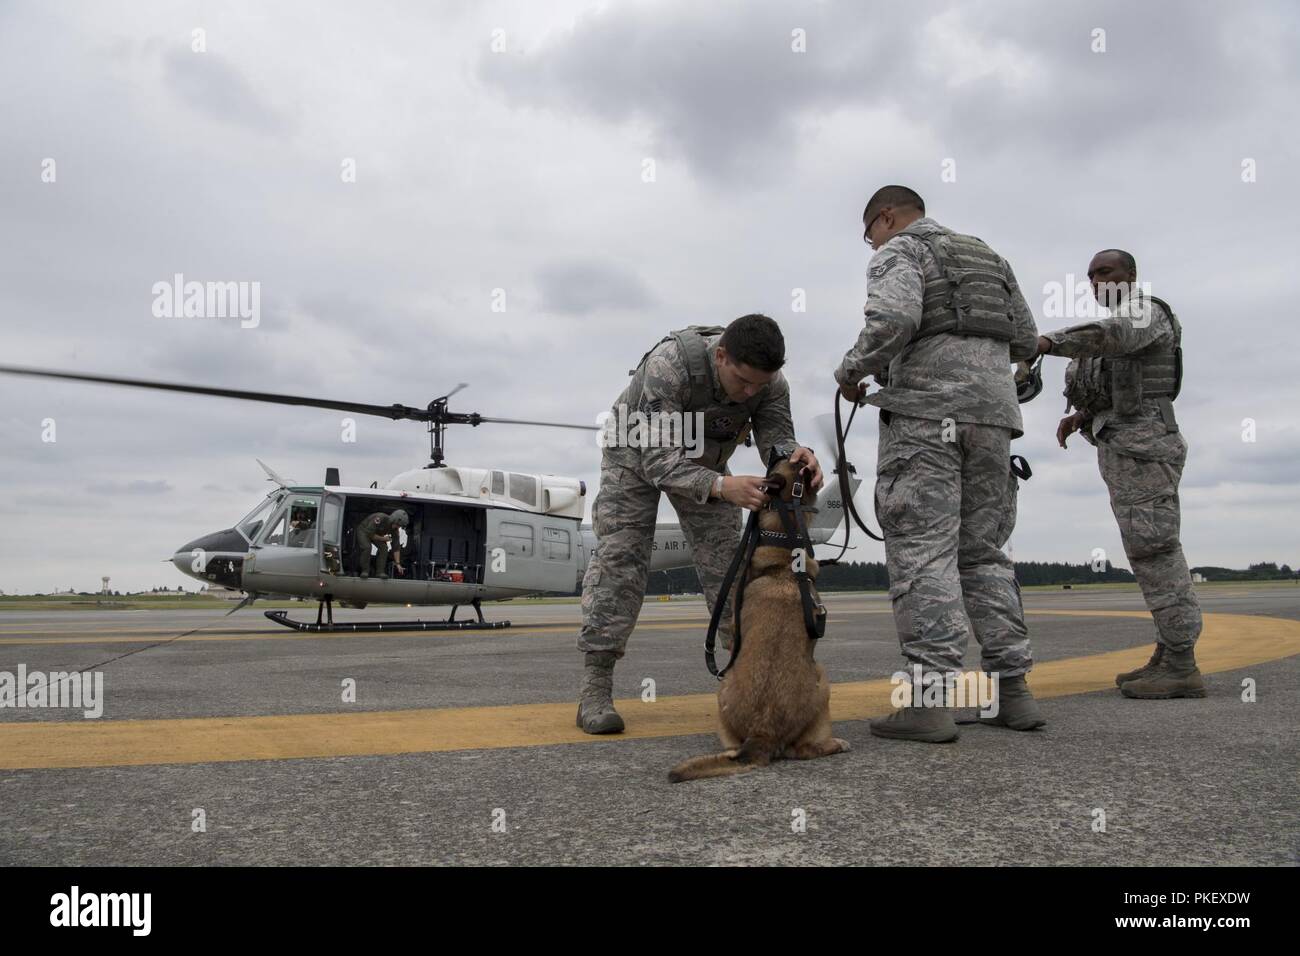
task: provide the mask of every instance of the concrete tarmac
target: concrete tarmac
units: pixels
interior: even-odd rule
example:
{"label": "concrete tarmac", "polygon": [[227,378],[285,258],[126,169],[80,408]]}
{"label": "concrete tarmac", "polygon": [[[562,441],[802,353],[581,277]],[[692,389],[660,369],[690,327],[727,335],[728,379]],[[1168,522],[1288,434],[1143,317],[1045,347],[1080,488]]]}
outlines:
{"label": "concrete tarmac", "polygon": [[[954,745],[926,745],[874,739],[865,720],[888,709],[889,676],[903,665],[884,595],[828,595],[830,623],[817,653],[835,685],[833,718],[853,752],[811,762],[785,762],[730,778],[671,785],[666,771],[683,758],[721,749],[712,731],[715,684],[703,662],[704,606],[700,601],[647,602],[615,681],[628,734],[591,739],[572,726],[579,672],[576,605],[519,601],[485,607],[488,618],[513,620],[505,631],[310,635],[279,628],[253,607],[228,618],[220,611],[0,613],[0,674],[88,671],[103,674],[103,715],[89,720],[76,707],[0,708],[0,865],[445,864],[553,864],[1294,865],[1300,861],[1300,586],[1220,585],[1199,590],[1208,620],[1199,655],[1211,694],[1204,700],[1138,701],[1122,698],[1109,676],[1145,661],[1155,632],[1136,589],[1025,592],[1036,665],[1030,680],[1050,723],[1037,733],[969,726]],[[437,618],[441,609],[339,611],[336,620]],[[306,604],[291,617],[315,619]]]}

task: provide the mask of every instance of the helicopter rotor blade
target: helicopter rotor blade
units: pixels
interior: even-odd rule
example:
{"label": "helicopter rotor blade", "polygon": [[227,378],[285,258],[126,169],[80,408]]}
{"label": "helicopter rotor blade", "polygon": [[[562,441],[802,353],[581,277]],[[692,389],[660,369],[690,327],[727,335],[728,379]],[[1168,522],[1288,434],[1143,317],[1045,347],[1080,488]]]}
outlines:
{"label": "helicopter rotor blade", "polygon": [[446,394],[435,401],[444,401],[464,389],[468,387],[468,383],[462,382]]}
{"label": "helicopter rotor blade", "polygon": [[827,460],[833,460],[837,449],[837,440],[834,421],[834,415],[830,413],[815,415],[812,420],[817,434],[827,452]]}
{"label": "helicopter rotor blade", "polygon": [[328,409],[375,416],[396,420],[407,419],[421,421],[430,421],[430,413],[425,409],[399,405],[383,406],[364,403],[345,402],[299,396],[160,382],[149,380],[65,372],[61,371],[0,365],[0,373],[7,374],[153,389],[280,404]]}
{"label": "helicopter rotor blade", "polygon": [[[327,409],[386,418],[392,420],[441,421],[447,424],[469,424],[475,426],[483,422],[563,428],[598,431],[600,426],[485,417],[474,413],[450,413],[444,407],[439,411],[396,404],[387,406],[364,403],[338,401],[300,396],[164,382],[149,380],[68,372],[56,370],[0,365],[0,374],[6,374],[160,390],[287,405]],[[467,387],[467,383],[459,383],[444,399]]]}
{"label": "helicopter rotor blade", "polygon": [[599,425],[583,425],[564,423],[512,419],[478,416],[478,421],[485,422],[521,425],[564,428],[594,431],[602,430]]}

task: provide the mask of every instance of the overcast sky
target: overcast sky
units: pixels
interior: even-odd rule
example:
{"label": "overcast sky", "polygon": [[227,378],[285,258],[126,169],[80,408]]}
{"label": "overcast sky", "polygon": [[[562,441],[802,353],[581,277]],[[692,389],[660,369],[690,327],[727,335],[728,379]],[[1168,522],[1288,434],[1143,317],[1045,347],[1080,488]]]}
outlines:
{"label": "overcast sky", "polygon": [[[861,208],[876,186],[897,181],[917,188],[940,223],[984,238],[1011,262],[1043,331],[1078,320],[1044,315],[1049,285],[1083,275],[1092,252],[1117,245],[1136,254],[1141,278],[1176,308],[1185,330],[1186,376],[1177,411],[1191,450],[1182,488],[1184,546],[1192,565],[1300,564],[1297,314],[1297,7],[1291,3],[1032,2],[278,3],[0,2],[0,362],[420,406],[464,380],[452,407],[488,415],[591,423],[614,400],[639,356],[669,329],[765,311],[783,325],[799,437],[828,453],[811,420],[831,409],[832,370],[859,332],[869,249],[861,242]],[[422,425],[365,419],[345,444],[338,413],[5,378],[0,381],[0,590],[94,589],[106,573],[120,589],[195,583],[161,562],[188,540],[235,523],[269,489],[254,457],[299,480],[318,482],[330,464],[352,485],[380,481],[428,459]],[[1016,559],[1086,561],[1098,546],[1127,567],[1090,446],[1055,447],[1064,361],[1047,359],[1045,394],[1025,409],[1026,435],[1015,448],[1033,463],[1012,545]],[[574,432],[484,426],[448,434],[451,463],[574,475],[594,488],[600,457],[593,438]],[[260,282],[260,324],[245,329],[238,318],[155,317],[153,285],[180,272],[187,280]],[[868,410],[850,448],[861,474],[874,473],[875,410]],[[732,470],[757,471],[757,454],[743,449]],[[854,556],[882,560],[874,543]]]}

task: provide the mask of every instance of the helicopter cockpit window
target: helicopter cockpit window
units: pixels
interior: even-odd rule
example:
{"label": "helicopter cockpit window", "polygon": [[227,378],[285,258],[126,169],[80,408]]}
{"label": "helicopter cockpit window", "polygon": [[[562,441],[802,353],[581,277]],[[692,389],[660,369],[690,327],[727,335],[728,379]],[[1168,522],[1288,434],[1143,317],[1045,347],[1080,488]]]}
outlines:
{"label": "helicopter cockpit window", "polygon": [[537,504],[537,480],[535,476],[510,473],[510,497],[534,508]]}
{"label": "helicopter cockpit window", "polygon": [[491,493],[496,496],[505,496],[505,480],[504,473],[500,471],[493,471],[491,481]]}
{"label": "helicopter cockpit window", "polygon": [[266,532],[262,536],[260,543],[264,545],[285,545],[288,530],[289,514],[289,508],[284,508],[279,511],[271,521]]}
{"label": "helicopter cockpit window", "polygon": [[268,514],[279,502],[279,497],[269,497],[261,503],[244,519],[237,526],[238,531],[251,542],[256,539],[263,525]]}
{"label": "helicopter cockpit window", "polygon": [[285,546],[315,549],[317,545],[318,530],[317,525],[317,517],[318,501],[311,499],[295,499],[291,504],[288,514],[289,525],[285,540]]}

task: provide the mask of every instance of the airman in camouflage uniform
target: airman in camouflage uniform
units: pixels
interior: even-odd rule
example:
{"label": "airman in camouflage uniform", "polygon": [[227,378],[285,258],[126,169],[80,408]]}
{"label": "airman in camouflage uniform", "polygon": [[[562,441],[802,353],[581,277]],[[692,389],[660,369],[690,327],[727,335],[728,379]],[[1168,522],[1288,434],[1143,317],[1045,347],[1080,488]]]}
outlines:
{"label": "airman in camouflage uniform", "polygon": [[[615,661],[622,656],[644,600],[660,495],[665,493],[680,519],[710,610],[720,599],[721,582],[740,542],[738,507],[759,508],[767,501],[760,489],[763,476],[729,476],[727,461],[751,430],[764,461],[772,450],[811,466],[816,487],[821,474],[812,452],[797,445],[791,419],[788,384],[778,370],[784,361],[784,342],[777,324],[767,316],[751,315],[736,320],[726,329],[695,326],[668,336],[646,354],[614,406],[605,433],[599,492],[593,506],[593,525],[598,545],[584,576],[582,599],[583,623],[578,643],[586,658],[577,723],[587,733],[616,733],[625,727],[612,702],[612,672]],[[703,424],[702,434],[663,428],[659,440],[629,428],[627,443],[619,444],[617,423],[637,413],[647,422],[681,422],[683,415]],[[725,609],[719,630],[724,647],[731,648],[730,614]]]}
{"label": "airman in camouflage uniform", "polygon": [[1039,339],[1039,352],[1072,358],[1066,373],[1066,398],[1077,411],[1062,420],[1057,431],[1061,446],[1076,429],[1097,448],[1100,473],[1106,485],[1128,559],[1156,624],[1157,642],[1151,659],[1142,668],[1116,676],[1123,695],[1138,698],[1205,697],[1206,690],[1193,653],[1203,623],[1181,544],[1178,488],[1188,449],[1174,417],[1173,404],[1181,385],[1181,326],[1166,302],[1138,292],[1134,257],[1121,250],[1103,250],[1092,259],[1088,273],[1098,302],[1112,311],[1111,316],[1046,334]]}
{"label": "airman in camouflage uniform", "polygon": [[[1033,661],[1012,561],[1001,551],[1014,526],[1016,479],[1010,469],[1010,441],[1023,433],[1011,363],[1035,356],[1037,329],[1009,265],[982,241],[952,232],[926,216],[922,198],[904,186],[879,189],[864,210],[865,239],[877,250],[870,263],[864,328],[834,375],[844,395],[881,408],[875,505],[884,537],[891,598],[902,651],[910,665],[920,665],[923,680],[941,680],[962,670],[963,654],[971,632],[981,644],[983,669],[999,675],[999,711],[989,722],[1025,731],[1045,723],[1023,679]],[[943,743],[959,736],[951,708],[903,708],[871,725],[872,734],[901,739]],[[862,379],[873,375],[884,387],[867,397]]]}

